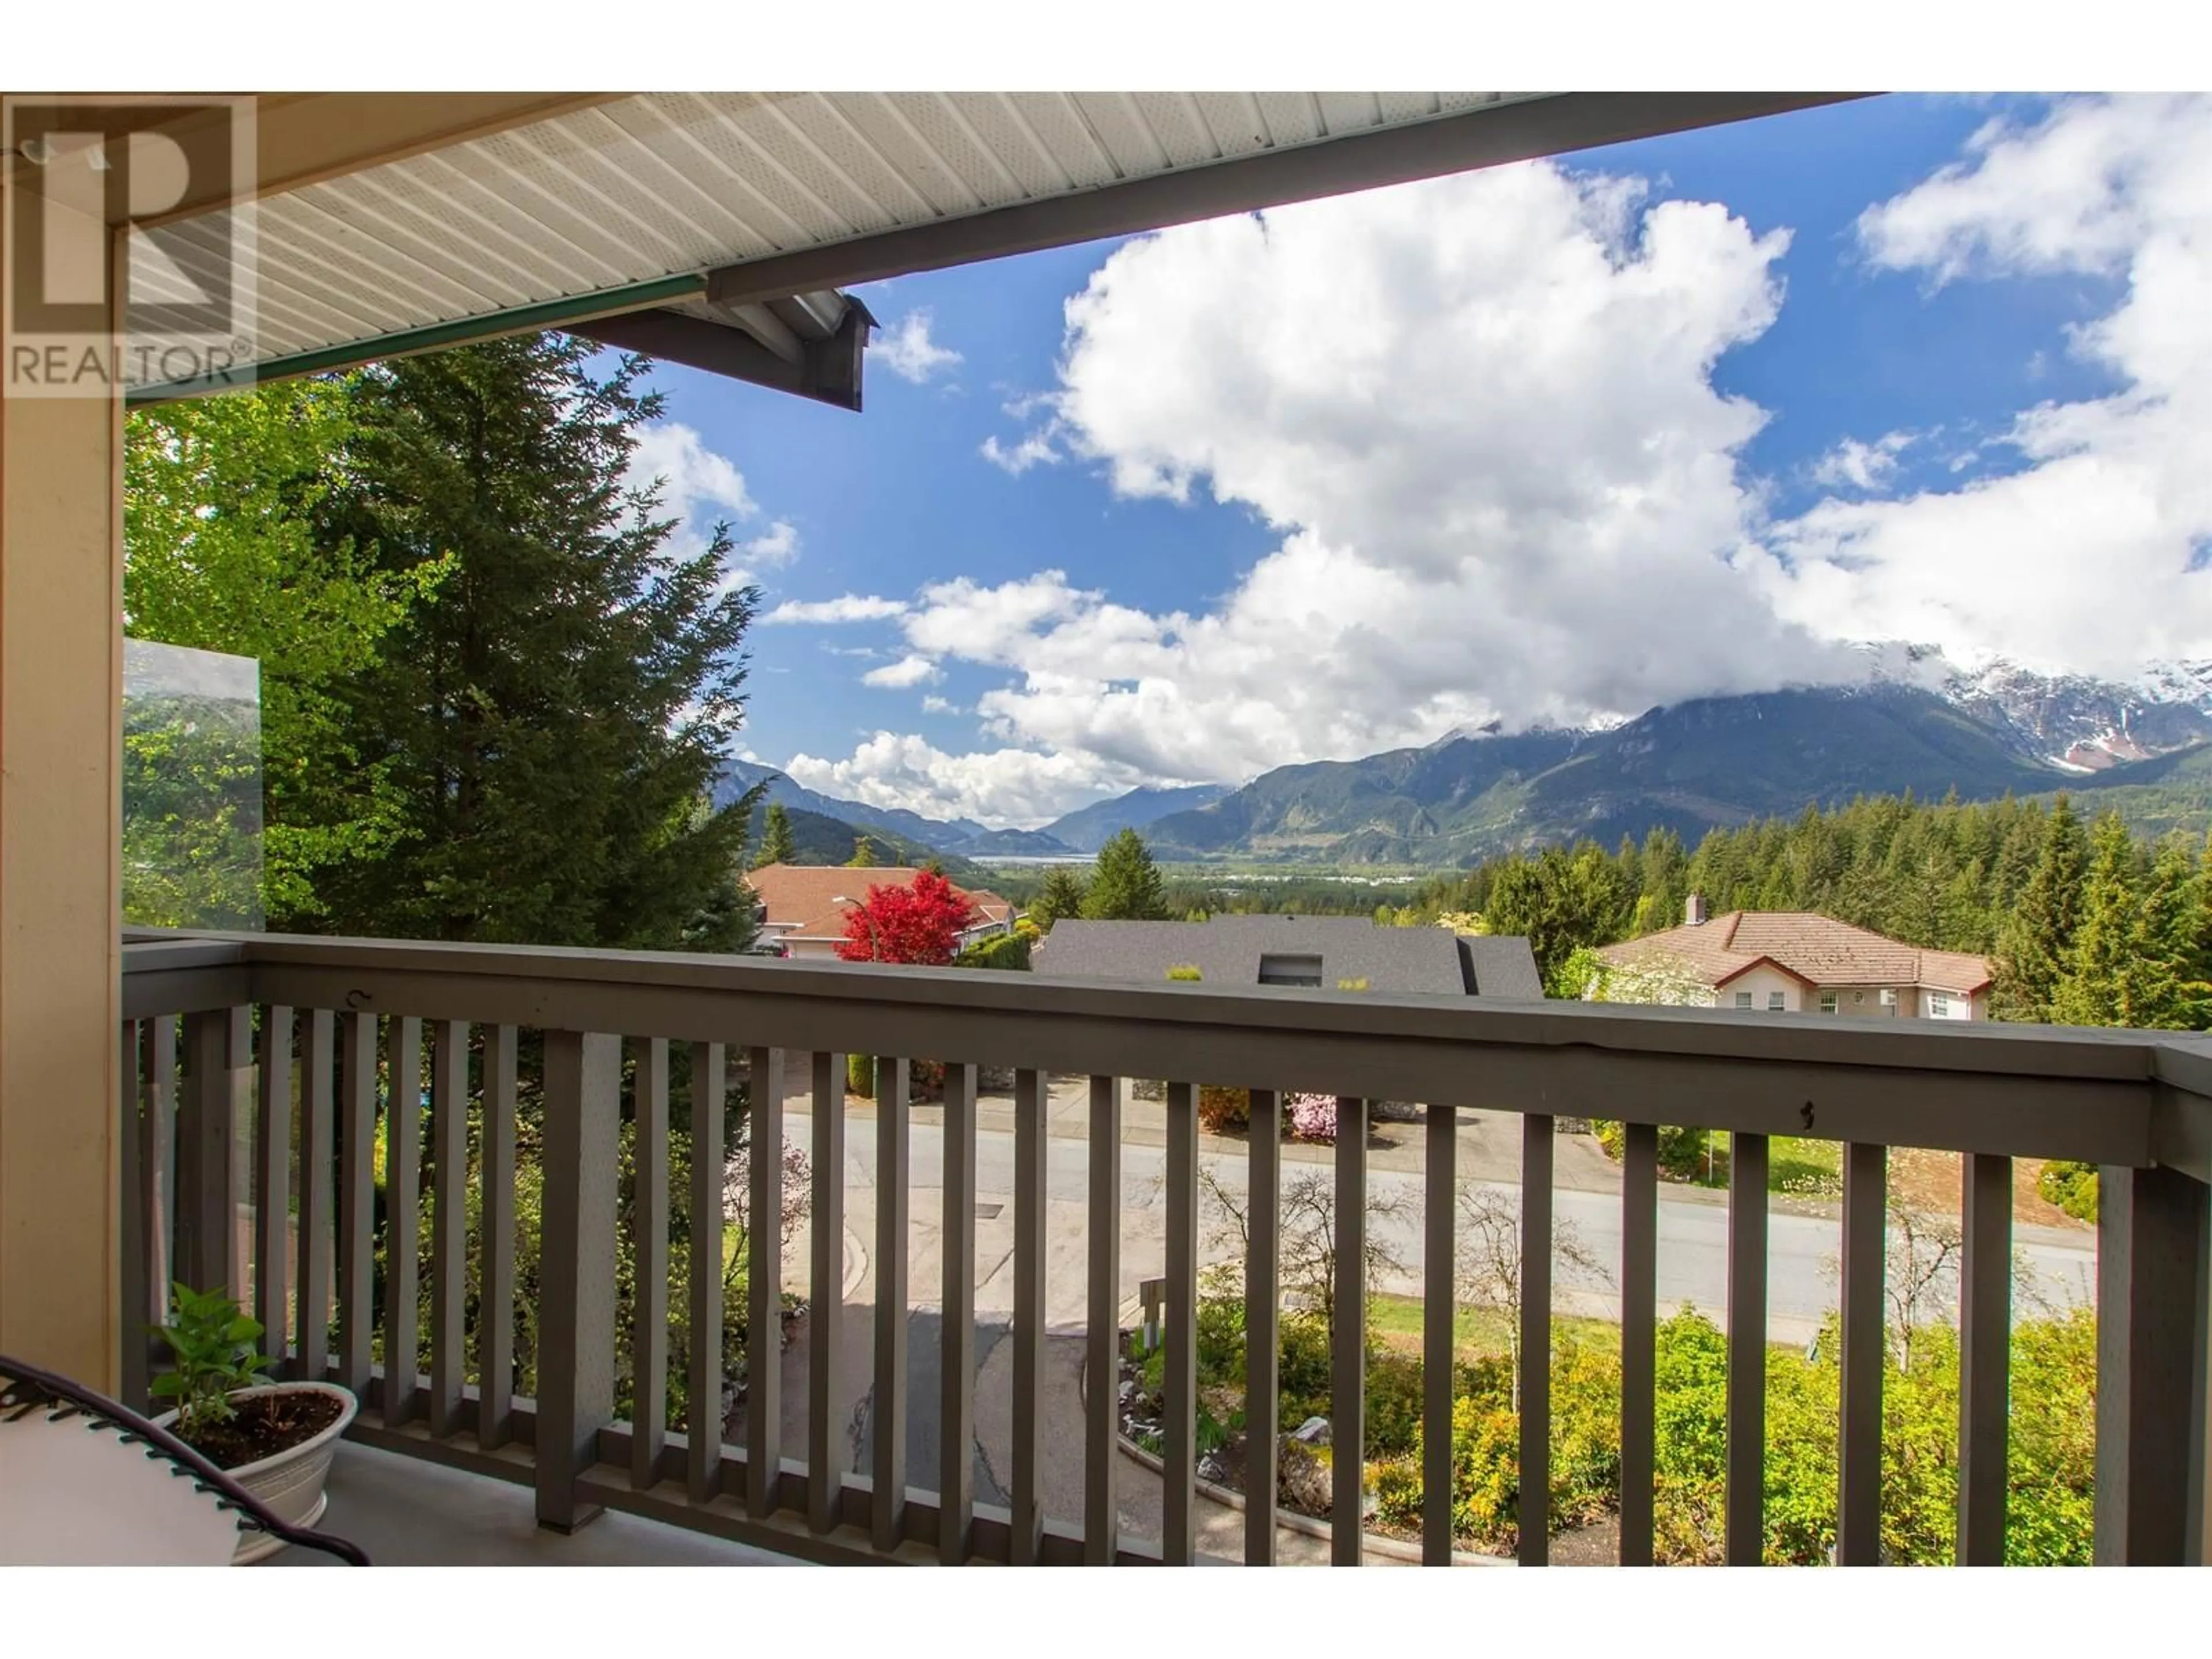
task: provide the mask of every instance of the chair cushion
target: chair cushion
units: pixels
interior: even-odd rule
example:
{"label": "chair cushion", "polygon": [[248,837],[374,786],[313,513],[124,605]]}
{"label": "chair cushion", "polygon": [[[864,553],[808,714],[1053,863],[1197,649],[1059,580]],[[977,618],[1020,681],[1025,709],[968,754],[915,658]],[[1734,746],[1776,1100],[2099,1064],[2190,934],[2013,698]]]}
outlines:
{"label": "chair cushion", "polygon": [[125,1443],[117,1428],[99,1428],[82,1413],[57,1419],[41,1407],[14,1418],[0,1414],[0,1565],[223,1565],[231,1562],[240,1532],[233,1513],[218,1508],[218,1498],[141,1443]]}

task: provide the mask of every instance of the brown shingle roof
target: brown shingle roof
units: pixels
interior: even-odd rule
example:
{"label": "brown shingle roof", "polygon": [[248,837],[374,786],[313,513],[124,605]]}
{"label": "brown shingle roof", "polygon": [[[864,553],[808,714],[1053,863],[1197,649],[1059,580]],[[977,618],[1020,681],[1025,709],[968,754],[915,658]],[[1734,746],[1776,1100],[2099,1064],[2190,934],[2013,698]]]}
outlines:
{"label": "brown shingle roof", "polygon": [[[750,871],[746,879],[766,909],[765,924],[787,937],[813,939],[844,938],[847,906],[835,902],[838,897],[864,900],[870,887],[909,886],[921,872],[910,866],[804,866],[779,863]],[[1011,920],[1013,908],[1008,900],[987,890],[966,890],[954,884],[954,891],[963,893],[976,908],[975,922],[1004,923]]]}
{"label": "brown shingle roof", "polygon": [[1971,994],[1990,982],[1988,963],[1980,957],[1920,949],[1814,913],[1735,911],[1718,915],[1698,926],[1686,925],[1601,950],[1600,957],[1615,967],[1674,965],[1706,983],[1719,987],[1764,959],[1814,985],[1913,985]]}

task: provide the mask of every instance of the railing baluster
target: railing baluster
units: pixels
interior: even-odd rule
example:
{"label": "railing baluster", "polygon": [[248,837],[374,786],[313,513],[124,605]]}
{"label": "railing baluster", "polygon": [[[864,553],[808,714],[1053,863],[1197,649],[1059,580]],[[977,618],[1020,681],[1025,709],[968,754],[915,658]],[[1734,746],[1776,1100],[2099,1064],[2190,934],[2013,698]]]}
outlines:
{"label": "railing baluster", "polygon": [[2008,1393],[2010,1332],[2012,1164],[2008,1157],[1968,1154],[1963,1160],[1962,1227],[1963,1255],[1960,1269],[1960,1456],[1957,1562],[1965,1565],[1998,1565],[2003,1561],[2008,1444]]}
{"label": "railing baluster", "polygon": [[1452,1559],[1451,1448],[1455,1304],[1455,1181],[1457,1109],[1431,1102],[1425,1108],[1423,1353],[1423,1461],[1422,1559],[1425,1565],[1449,1566]]}
{"label": "railing baluster", "polygon": [[177,1278],[178,1111],[176,1062],[179,1023],[175,1016],[161,1016],[149,1022],[144,1113],[142,1123],[143,1160],[141,1170],[146,1197],[149,1304],[144,1312],[149,1320],[163,1319],[169,1303],[172,1282]]}
{"label": "railing baluster", "polygon": [[398,1427],[412,1419],[419,1368],[420,1279],[418,1227],[420,1219],[422,1022],[417,1017],[395,1017],[387,1023],[386,1139],[386,1295],[384,1305],[384,1422],[386,1427]]}
{"label": "railing baluster", "polygon": [[196,1290],[220,1288],[240,1297],[244,1290],[234,1155],[251,1049],[250,1009],[240,1007],[189,1014],[184,1019],[188,1077],[179,1112],[177,1151],[179,1204],[175,1253],[177,1276]]}
{"label": "railing baluster", "polygon": [[536,1516],[540,1524],[566,1533],[593,1517],[600,1506],[578,1498],[576,1480],[596,1462],[597,1431],[611,1419],[614,1378],[618,1140],[620,1110],[620,1038],[611,1035],[550,1030],[544,1032],[543,1246],[540,1276],[538,1385],[534,1443]]}
{"label": "railing baluster", "polygon": [[909,1218],[908,1117],[909,1066],[904,1058],[884,1056],[874,1061],[877,1122],[876,1163],[875,1313],[872,1412],[872,1540],[878,1553],[890,1554],[904,1540],[906,1510]]}
{"label": "railing baluster", "polygon": [[1197,1280],[1197,1127],[1194,1085],[1170,1081],[1165,1088],[1166,1191],[1164,1379],[1163,1560],[1169,1565],[1190,1565],[1194,1559],[1196,1363],[1195,1307]]}
{"label": "railing baluster", "polygon": [[1724,1551],[1729,1565],[1757,1565],[1764,1558],[1763,1503],[1767,1279],[1769,1141],[1765,1135],[1737,1133],[1731,1135],[1727,1269],[1728,1291]]}
{"label": "railing baluster", "polygon": [[153,1211],[145,1200],[144,1146],[141,1121],[143,1026],[139,1021],[125,1019],[119,1025],[118,1112],[118,1323],[119,1329],[118,1399],[134,1410],[143,1410],[149,1401],[150,1356],[144,1330],[150,1298],[147,1277],[149,1218]]}
{"label": "railing baluster", "polygon": [[272,1004],[263,1008],[253,1145],[255,1209],[254,1316],[264,1327],[263,1351],[283,1364],[287,1358],[289,1317],[287,1267],[291,1223],[289,1170],[292,1150],[294,1020],[291,1007]]}
{"label": "railing baluster", "polygon": [[1119,1330],[1121,1186],[1121,1106],[1120,1081],[1112,1076],[1091,1077],[1088,1154],[1088,1244],[1085,1559],[1087,1565],[1112,1566],[1118,1559],[1119,1526],[1116,1474],[1119,1425]]}
{"label": "railing baluster", "polygon": [[1334,1249],[1336,1272],[1332,1335],[1330,1443],[1332,1469],[1331,1565],[1354,1567],[1361,1565],[1364,1455],[1364,1316],[1367,1299],[1366,1243],[1367,1101],[1360,1097],[1338,1097],[1334,1164]]}
{"label": "railing baluster", "polygon": [[940,1333],[939,1557],[944,1565],[966,1563],[972,1547],[975,1367],[973,1356],[975,1258],[976,1122],[975,1066],[969,1062],[945,1062],[943,1091],[942,1299]]}
{"label": "railing baluster", "polygon": [[780,1050],[756,1047],[748,1052],[748,1319],[746,1358],[747,1505],[755,1519],[770,1516],[779,1508],[781,1463],[781,1195],[784,1119],[783,1055]]}
{"label": "railing baluster", "polygon": [[341,1019],[340,1095],[342,1154],[338,1170],[337,1257],[340,1382],[366,1402],[372,1374],[375,1314],[374,1304],[374,1167],[376,1116],[376,1015],[350,1012]]}
{"label": "railing baluster", "polygon": [[722,1480],[723,1287],[726,1267],[723,1256],[725,1151],[726,1049],[721,1043],[694,1042],[691,1046],[688,1364],[686,1417],[688,1493],[693,1504],[706,1504],[720,1493]]}
{"label": "railing baluster", "polygon": [[1047,1147],[1044,1079],[1037,1071],[1023,1068],[1016,1073],[1014,1153],[1015,1286],[1012,1335],[1012,1468],[1011,1561],[1015,1565],[1036,1565],[1042,1556],[1043,1516],[1039,1482],[1042,1456],[1042,1382],[1046,1295],[1045,1261]]}
{"label": "railing baluster", "polygon": [[1622,1389],[1620,1559],[1622,1565],[1653,1565],[1656,1437],[1656,1328],[1658,1127],[1648,1122],[1625,1125],[1621,1288]]}
{"label": "railing baluster", "polygon": [[1277,1091],[1249,1091],[1247,1253],[1245,1269],[1247,1407],[1245,1562],[1254,1565],[1274,1565],[1277,1543],[1276,1477],[1279,1451],[1279,1270],[1281,1096]]}
{"label": "railing baluster", "polygon": [[645,1491],[659,1482],[666,1430],[669,1235],[669,1074],[667,1039],[652,1037],[633,1046],[635,1062],[633,1330],[631,1334],[632,1390],[631,1487]]}
{"label": "railing baluster", "polygon": [[428,1419],[431,1433],[442,1438],[458,1432],[461,1425],[465,1366],[467,1122],[468,1024],[459,1021],[439,1021],[432,1028],[433,1213],[431,1305],[431,1376]]}
{"label": "railing baluster", "polygon": [[1517,1559],[1523,1566],[1547,1565],[1550,1471],[1550,1369],[1553,1186],[1555,1124],[1550,1115],[1525,1115],[1522,1121],[1521,1295],[1519,1317]]}
{"label": "railing baluster", "polygon": [[1881,1556],[1881,1494],[1887,1211],[1887,1149],[1881,1146],[1851,1142],[1844,1147],[1844,1208],[1841,1262],[1841,1398],[1837,1562],[1844,1565],[1877,1565]]}
{"label": "railing baluster", "polygon": [[836,1413],[841,1395],[840,1331],[843,1310],[842,1274],[844,1231],[846,1055],[819,1052],[813,1054],[811,1108],[813,1174],[808,1327],[809,1433],[808,1470],[808,1517],[811,1532],[827,1534],[839,1523],[843,1477],[844,1438]]}
{"label": "railing baluster", "polygon": [[491,1450],[506,1444],[512,1434],[514,1358],[516,1115],[518,1087],[518,1031],[513,1024],[487,1026],[484,1035],[482,1130],[483,1194],[479,1312],[479,1397],[476,1435],[480,1449]]}
{"label": "railing baluster", "polygon": [[330,1010],[308,1010],[302,1022],[296,1297],[298,1330],[296,1376],[321,1381],[328,1370],[332,1260],[332,1221],[335,1134],[333,1104],[334,1020]]}
{"label": "railing baluster", "polygon": [[2178,1170],[2106,1166],[2100,1170],[2094,1559],[2099,1565],[2203,1565],[2206,1553],[2207,1412],[2208,1228],[2208,1187]]}

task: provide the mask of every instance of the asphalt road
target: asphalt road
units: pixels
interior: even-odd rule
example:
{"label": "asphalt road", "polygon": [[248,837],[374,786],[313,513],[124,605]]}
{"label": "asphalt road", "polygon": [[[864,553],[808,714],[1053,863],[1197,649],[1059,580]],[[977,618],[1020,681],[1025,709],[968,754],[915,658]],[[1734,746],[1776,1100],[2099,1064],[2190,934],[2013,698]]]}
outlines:
{"label": "asphalt road", "polygon": [[[1686,1302],[1718,1316],[1726,1311],[1727,1210],[1713,1194],[1661,1187],[1656,1277],[1662,1312]],[[1808,1334],[1836,1304],[1839,1224],[1835,1218],[1776,1209],[1769,1212],[1768,1316],[1776,1336]],[[1081,1237],[1086,1226],[1088,1146],[1079,1139],[1048,1141],[1046,1196],[1053,1212],[1047,1291],[1054,1322],[1080,1322],[1084,1316]],[[2094,1252],[2038,1231],[2018,1244],[2020,1298],[2033,1295],[2059,1309],[2094,1301]],[[1122,1151],[1123,1252],[1133,1261],[1155,1255],[1164,1228],[1164,1149],[1129,1144]],[[1398,1214],[1376,1218],[1374,1229],[1413,1270],[1414,1279],[1376,1288],[1418,1292],[1422,1176],[1417,1173],[1370,1169],[1370,1188],[1378,1199],[1395,1198]],[[1553,1193],[1555,1226],[1571,1230],[1587,1253],[1603,1265],[1619,1262],[1621,1208],[1617,1194],[1561,1189]],[[1014,1188],[1012,1135],[985,1129],[978,1133],[976,1189],[979,1201],[1011,1205]],[[1560,1263],[1554,1274],[1562,1309],[1617,1313],[1609,1282]],[[937,1126],[916,1124],[909,1133],[910,1185],[917,1192],[942,1187],[943,1135]],[[872,1213],[875,1166],[872,1135],[850,1135],[853,1225]],[[1200,1164],[1241,1201],[1246,1187],[1243,1157],[1200,1152]],[[1925,1312],[1930,1318],[1950,1310],[1955,1285],[1939,1285]],[[1010,1272],[997,1273],[978,1290],[978,1310],[990,1307],[992,1287],[1012,1288]],[[1516,1211],[1517,1183],[1483,1182]],[[1310,1168],[1327,1176],[1327,1165],[1285,1164],[1286,1181]],[[979,1224],[979,1254],[988,1254],[989,1228]],[[1218,1259],[1233,1251],[1218,1244],[1208,1253]],[[931,1281],[915,1280],[918,1297]]]}
{"label": "asphalt road", "polygon": [[[1088,1146],[1083,1139],[1057,1135],[1048,1139],[1046,1295],[1054,1341],[1048,1345],[1045,1489],[1049,1513],[1069,1519],[1079,1514],[1081,1484],[1080,1346],[1071,1339],[1087,1324]],[[981,1503],[1004,1505],[1012,1478],[1006,1345],[1012,1285],[1014,1142],[1010,1131],[986,1127],[977,1133],[975,1492]],[[943,1131],[936,1124],[914,1123],[909,1139],[908,1437],[909,1480],[933,1486],[939,1462]],[[872,1252],[877,1170],[872,1123],[848,1125],[847,1194],[848,1253],[866,1263],[838,1311],[849,1468],[869,1468],[874,1426],[869,1384],[876,1279]],[[1768,1331],[1775,1340],[1807,1341],[1835,1303],[1838,1221],[1796,1208],[1769,1208]],[[1726,1207],[1721,1194],[1662,1186],[1659,1207],[1658,1292],[1662,1316],[1685,1302],[1725,1322]],[[1164,1267],[1164,1148],[1131,1141],[1122,1146],[1121,1291],[1125,1304]],[[2094,1256],[2087,1241],[2039,1229],[2021,1229],[2017,1292],[2061,1308],[2094,1300]],[[1408,1267],[1407,1277],[1376,1288],[1419,1294],[1422,1174],[1417,1170],[1370,1167],[1370,1190],[1397,1210],[1374,1224]],[[1620,1194],[1561,1186],[1554,1190],[1555,1224],[1607,1270],[1619,1261]],[[1561,1311],[1619,1316],[1607,1275],[1558,1264],[1554,1304]],[[784,1356],[787,1443],[804,1444],[804,1342]],[[1200,1164],[1240,1202],[1246,1187],[1244,1154],[1200,1151]],[[1138,1500],[1148,1478],[1133,1468],[1122,1474],[1124,1528],[1158,1527]],[[1201,1221],[1202,1259],[1229,1260],[1237,1247]],[[1330,1176],[1328,1164],[1285,1160],[1285,1180]],[[1939,1285],[1919,1316],[1948,1317],[1956,1287]],[[1480,1182],[1517,1212],[1517,1182]],[[805,1144],[809,1129],[803,1115],[792,1122],[793,1139]],[[1496,1173],[1496,1158],[1476,1166]]]}

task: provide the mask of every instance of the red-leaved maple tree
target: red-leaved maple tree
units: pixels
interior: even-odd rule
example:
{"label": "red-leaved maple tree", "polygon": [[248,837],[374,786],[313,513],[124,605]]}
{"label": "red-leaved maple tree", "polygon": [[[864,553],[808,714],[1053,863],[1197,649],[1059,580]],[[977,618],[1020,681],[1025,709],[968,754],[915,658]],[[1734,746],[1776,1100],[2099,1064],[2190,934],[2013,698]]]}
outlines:
{"label": "red-leaved maple tree", "polygon": [[845,937],[837,945],[838,957],[848,961],[873,961],[917,965],[948,965],[958,949],[958,935],[976,914],[971,902],[945,877],[926,869],[918,872],[910,885],[870,885],[864,902],[847,911]]}

